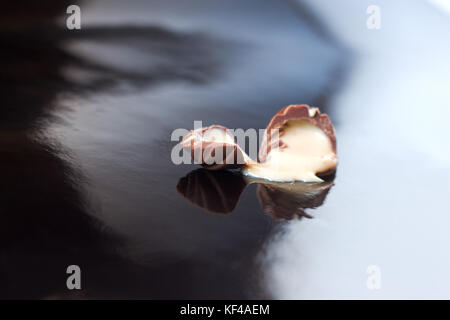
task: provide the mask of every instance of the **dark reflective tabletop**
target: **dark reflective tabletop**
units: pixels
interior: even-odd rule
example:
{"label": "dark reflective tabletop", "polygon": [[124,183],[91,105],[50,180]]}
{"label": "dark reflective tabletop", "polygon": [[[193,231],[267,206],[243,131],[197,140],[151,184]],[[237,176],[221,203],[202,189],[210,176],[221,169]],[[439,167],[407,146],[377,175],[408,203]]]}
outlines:
{"label": "dark reflective tabletop", "polygon": [[[82,30],[66,30],[66,1],[47,1],[31,15],[11,3],[3,14],[0,38],[4,46],[1,54],[0,161],[0,298],[70,299],[75,298],[221,298],[228,299],[261,298],[291,299],[312,298],[449,298],[450,236],[446,196],[450,188],[450,152],[448,146],[450,50],[450,15],[426,2],[408,3],[410,15],[404,12],[405,3],[382,1],[384,13],[381,30],[366,29],[366,2],[336,8],[319,1],[168,1],[87,1],[81,4]],[[317,185],[268,183],[245,178],[235,171],[210,172],[193,165],[176,165],[171,162],[171,132],[177,128],[192,129],[195,120],[235,128],[264,128],[272,115],[284,106],[296,103],[311,104],[328,113],[337,130],[339,165],[335,179]],[[66,267],[78,264],[82,272],[82,291],[66,289]],[[374,289],[367,284],[373,270],[380,274],[380,286]]]}

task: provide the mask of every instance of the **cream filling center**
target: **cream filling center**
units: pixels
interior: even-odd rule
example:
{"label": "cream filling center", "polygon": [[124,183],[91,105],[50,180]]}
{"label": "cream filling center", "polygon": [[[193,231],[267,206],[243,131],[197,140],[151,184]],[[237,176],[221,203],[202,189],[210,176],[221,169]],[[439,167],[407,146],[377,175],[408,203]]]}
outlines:
{"label": "cream filling center", "polygon": [[286,147],[273,149],[269,152],[264,163],[250,163],[244,171],[244,174],[255,177],[269,180],[282,182],[291,181],[316,182],[324,181],[316,176],[316,174],[336,167],[337,163],[336,155],[333,151],[331,143],[327,135],[319,128],[311,124],[307,121],[289,121],[284,128],[284,132],[280,139]]}

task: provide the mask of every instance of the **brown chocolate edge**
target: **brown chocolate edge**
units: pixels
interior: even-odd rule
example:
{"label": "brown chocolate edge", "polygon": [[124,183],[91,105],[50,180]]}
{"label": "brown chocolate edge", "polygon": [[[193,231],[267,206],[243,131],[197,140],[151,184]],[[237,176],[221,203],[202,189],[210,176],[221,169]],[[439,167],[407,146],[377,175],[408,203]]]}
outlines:
{"label": "brown chocolate edge", "polygon": [[187,139],[195,133],[200,132],[202,135],[205,131],[213,129],[220,129],[226,132],[229,136],[234,138],[234,137],[231,132],[228,128],[220,125],[211,125],[211,126],[199,128],[200,129],[190,130],[190,132],[186,135],[184,136],[181,142],[181,144],[184,146],[182,147],[187,147],[191,146],[187,143],[186,142]]}
{"label": "brown chocolate edge", "polygon": [[[271,140],[271,130],[281,129],[288,121],[300,121],[302,120],[307,121],[321,129],[329,138],[332,146],[333,151],[336,155],[337,146],[334,127],[331,122],[327,114],[322,114],[317,108],[311,107],[308,105],[303,104],[301,105],[290,105],[283,108],[272,118],[267,126],[266,131],[261,144],[259,154],[259,162],[264,162],[268,153],[269,153],[274,144]],[[320,173],[321,176],[329,175],[334,173],[336,169],[332,169],[325,172]],[[309,109],[314,109],[315,114],[312,118],[309,114]],[[281,139],[279,142],[281,148],[283,147]],[[284,132],[280,130],[280,138]]]}
{"label": "brown chocolate edge", "polygon": [[[201,148],[202,162],[202,166],[206,169],[211,170],[234,169],[241,168],[247,165],[244,162],[245,156],[242,151],[237,144],[232,145],[227,143],[207,142],[202,141]],[[181,143],[183,147],[190,150],[192,159],[195,160],[195,150],[200,147],[195,145],[195,140],[186,141],[188,138],[198,132],[203,133],[208,130],[215,129],[220,129],[225,131],[228,135],[234,139],[234,137],[229,129],[223,126],[219,125],[211,125],[211,126],[199,128],[200,129],[192,130],[182,139]],[[215,154],[215,150],[221,147],[223,148],[224,159],[222,164],[206,164],[203,157],[205,149],[209,149],[209,156],[213,157]],[[227,153],[228,150],[232,150],[232,151]]]}

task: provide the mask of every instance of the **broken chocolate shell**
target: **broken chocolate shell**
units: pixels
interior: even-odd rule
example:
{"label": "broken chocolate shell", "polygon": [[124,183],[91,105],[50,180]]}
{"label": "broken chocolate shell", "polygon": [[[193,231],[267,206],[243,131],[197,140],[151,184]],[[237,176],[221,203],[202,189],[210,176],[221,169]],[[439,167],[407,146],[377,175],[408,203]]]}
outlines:
{"label": "broken chocolate shell", "polygon": [[320,183],[324,181],[324,176],[331,175],[335,172],[337,164],[336,147],[336,140],[333,126],[327,115],[322,113],[316,108],[305,105],[290,105],[280,110],[271,120],[268,125],[261,143],[259,155],[259,162],[248,163],[247,167],[243,170],[245,175],[277,182],[289,182],[296,181]]}
{"label": "broken chocolate shell", "polygon": [[301,181],[306,182],[323,182],[326,177],[335,173],[337,164],[336,147],[336,140],[332,123],[326,114],[321,114],[318,109],[307,105],[290,105],[280,110],[271,120],[268,125],[261,143],[258,162],[252,160],[236,143],[230,130],[222,126],[216,125],[194,130],[184,137],[181,143],[184,148],[189,150],[195,163],[202,165],[209,170],[230,169],[242,168],[245,175],[270,181],[283,182]]}
{"label": "broken chocolate shell", "polygon": [[223,126],[217,125],[212,125],[212,126],[200,128],[201,129],[192,130],[185,136],[181,142],[182,146],[190,153],[192,158],[196,164],[200,164],[209,170],[234,169],[241,168],[245,166],[250,159],[235,141],[233,136],[229,129]]}
{"label": "broken chocolate shell", "polygon": [[[283,133],[283,128],[287,123],[289,121],[306,121],[319,128],[326,134],[330,141],[333,150],[335,154],[337,150],[335,132],[334,127],[327,114],[322,114],[318,108],[303,104],[301,105],[290,105],[281,109],[270,121],[266,128],[266,131],[261,144],[258,158],[260,162],[264,162],[268,154],[275,145],[283,149],[283,143],[282,139]],[[279,132],[278,136],[272,136],[274,132]]]}

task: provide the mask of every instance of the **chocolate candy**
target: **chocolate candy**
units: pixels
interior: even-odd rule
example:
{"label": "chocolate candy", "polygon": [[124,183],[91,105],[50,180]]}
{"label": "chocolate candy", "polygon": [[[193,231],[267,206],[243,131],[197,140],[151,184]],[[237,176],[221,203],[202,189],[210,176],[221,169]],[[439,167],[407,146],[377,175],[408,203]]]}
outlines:
{"label": "chocolate candy", "polygon": [[233,135],[226,127],[215,125],[191,131],[181,142],[184,148],[189,150],[194,161],[210,170],[241,168],[245,175],[277,182],[299,181],[308,182],[323,182],[322,178],[329,175],[334,174],[337,165],[336,146],[336,139],[333,125],[327,115],[320,112],[318,108],[301,105],[289,105],[278,112],[270,121],[266,129],[260,148],[257,161],[252,160],[236,143]]}
{"label": "chocolate candy", "polygon": [[240,147],[235,143],[233,134],[226,127],[218,125],[212,125],[212,126],[200,128],[201,129],[191,130],[189,134],[185,136],[181,142],[182,146],[191,153],[191,156],[195,163],[203,165],[207,169],[211,170],[230,169],[234,169],[244,167],[250,159]]}
{"label": "chocolate candy", "polygon": [[[271,134],[272,130],[279,131],[279,138],[281,139],[283,132],[283,128],[287,123],[289,121],[306,121],[319,128],[328,136],[334,153],[337,151],[335,132],[334,128],[327,114],[322,114],[318,108],[309,106],[304,104],[299,105],[290,105],[281,109],[270,121],[266,128],[266,133],[262,141],[260,148],[259,157],[258,156],[260,162],[264,162],[273,145],[278,144],[277,139],[278,137],[273,138]],[[279,140],[279,146],[283,148],[283,142]]]}

